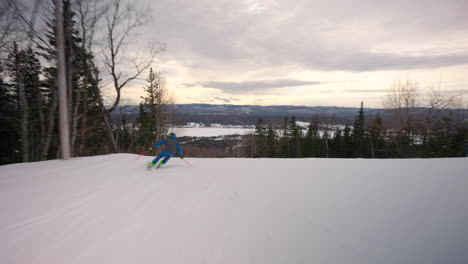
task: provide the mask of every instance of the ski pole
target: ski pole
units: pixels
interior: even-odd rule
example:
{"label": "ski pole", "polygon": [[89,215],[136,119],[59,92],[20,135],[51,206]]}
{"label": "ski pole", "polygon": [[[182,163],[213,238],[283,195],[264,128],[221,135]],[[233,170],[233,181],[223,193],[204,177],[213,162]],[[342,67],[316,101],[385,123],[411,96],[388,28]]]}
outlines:
{"label": "ski pole", "polygon": [[182,160],[183,160],[191,167],[193,167],[189,162],[184,159],[186,158],[182,158]]}
{"label": "ski pole", "polygon": [[[134,159],[134,160],[138,160],[140,158],[145,154],[146,150],[142,152],[139,156]],[[149,150],[152,150],[152,147],[150,147]]]}
{"label": "ski pole", "polygon": [[145,153],[146,152],[142,152],[139,156],[134,159],[135,160],[137,160],[142,157]]}

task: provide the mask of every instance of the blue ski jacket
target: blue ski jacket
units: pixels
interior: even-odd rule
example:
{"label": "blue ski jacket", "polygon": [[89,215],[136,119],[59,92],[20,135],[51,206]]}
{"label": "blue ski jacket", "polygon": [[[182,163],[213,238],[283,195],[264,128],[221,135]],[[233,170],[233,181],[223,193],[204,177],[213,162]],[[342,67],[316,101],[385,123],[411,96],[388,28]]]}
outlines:
{"label": "blue ski jacket", "polygon": [[160,141],[154,144],[153,147],[158,147],[156,146],[164,145],[164,150],[172,154],[175,154],[176,152],[181,156],[183,156],[183,152],[179,142],[175,137],[171,137]]}

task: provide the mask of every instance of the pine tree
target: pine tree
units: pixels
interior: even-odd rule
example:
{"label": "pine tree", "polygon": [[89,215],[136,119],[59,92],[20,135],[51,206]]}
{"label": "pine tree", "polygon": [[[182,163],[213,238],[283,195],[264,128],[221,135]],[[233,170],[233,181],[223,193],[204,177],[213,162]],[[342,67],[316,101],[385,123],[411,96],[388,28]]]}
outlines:
{"label": "pine tree", "polygon": [[362,158],[367,156],[365,143],[366,139],[365,140],[366,133],[364,125],[365,120],[363,106],[363,102],[361,102],[361,106],[358,115],[355,120],[352,135],[353,144],[355,148],[355,155],[356,157],[360,157]]}
{"label": "pine tree", "polygon": [[22,161],[35,161],[40,160],[40,153],[43,147],[41,143],[45,132],[43,106],[45,99],[41,89],[41,83],[38,78],[41,72],[41,66],[32,49],[24,50],[20,49],[15,42],[12,51],[8,57],[7,69],[13,87],[11,91],[16,96],[16,100],[18,112],[18,123],[20,128],[20,136]]}
{"label": "pine tree", "polygon": [[24,80],[26,95],[28,101],[30,113],[29,116],[30,117],[29,124],[31,133],[30,134],[30,142],[32,143],[30,146],[30,156],[33,161],[41,160],[41,154],[43,146],[43,141],[46,132],[44,112],[44,104],[47,99],[44,95],[45,89],[39,79],[41,72],[41,66],[39,61],[30,47],[28,50],[24,51],[25,67],[26,74],[24,74]]}
{"label": "pine tree", "polygon": [[288,127],[289,132],[288,133],[290,136],[290,146],[291,152],[290,157],[297,158],[301,157],[301,145],[302,133],[301,128],[297,125],[296,121],[295,116],[292,116]]}
{"label": "pine tree", "polygon": [[266,145],[267,129],[266,125],[261,118],[259,118],[255,126],[255,133],[254,131],[255,139],[255,152],[254,156],[257,157],[262,157],[266,156]]}
{"label": "pine tree", "polygon": [[372,120],[369,126],[369,132],[371,148],[371,154],[372,158],[379,158],[383,157],[384,145],[384,136],[385,138],[384,132],[383,121],[379,113],[377,113],[376,117]]}
{"label": "pine tree", "polygon": [[147,81],[148,85],[144,87],[145,96],[141,97],[143,101],[140,105],[140,122],[139,137],[142,138],[140,142],[145,146],[148,146],[157,141],[161,140],[166,133],[167,133],[170,116],[167,108],[169,103],[170,103],[162,80],[160,76],[153,72],[151,67]]}
{"label": "pine tree", "polygon": [[354,156],[353,141],[351,135],[351,130],[349,126],[347,125],[346,124],[344,131],[342,145],[341,156],[345,158],[353,158]]}
{"label": "pine tree", "polygon": [[288,130],[289,125],[288,118],[287,116],[283,118],[283,123],[281,126],[281,135],[279,145],[279,151],[278,156],[282,158],[287,158],[291,157],[291,153],[290,142],[291,135],[289,133],[289,128]]}
{"label": "pine tree", "polygon": [[320,143],[320,137],[318,131],[318,115],[316,115],[314,119],[309,124],[307,132],[304,138],[304,145],[303,149],[304,157],[319,157],[321,156]]}
{"label": "pine tree", "polygon": [[17,98],[11,86],[4,81],[7,75],[3,68],[2,64],[0,62],[0,133],[2,136],[2,144],[0,144],[0,165],[12,163],[21,161],[21,157],[17,154],[20,147],[20,139],[18,135],[20,134],[19,127],[19,119],[17,106],[18,106]]}
{"label": "pine tree", "polygon": [[342,155],[341,148],[342,150],[342,133],[341,129],[337,128],[335,131],[333,138],[331,140],[331,157],[336,157],[340,158],[344,157]]}
{"label": "pine tree", "polygon": [[265,156],[271,158],[277,157],[276,156],[276,144],[277,146],[276,138],[276,134],[271,124],[268,127],[265,149]]}
{"label": "pine tree", "polygon": [[[99,72],[93,62],[94,57],[91,51],[87,50],[83,41],[79,35],[81,33],[77,30],[76,19],[76,14],[73,12],[70,0],[63,0],[63,12],[64,21],[66,78],[68,91],[68,111],[70,126],[70,138],[72,155],[93,155],[107,153],[109,141],[106,137],[104,124],[105,116],[105,107],[99,89]],[[48,98],[46,106],[47,110],[46,119],[47,125],[46,138],[44,144],[43,158],[53,158],[58,147],[56,137],[58,137],[57,130],[57,89],[55,81],[57,79],[56,58],[56,48],[55,33],[56,25],[55,16],[52,16],[46,23],[48,29],[45,34],[49,45],[39,46],[40,55],[49,62],[49,66],[44,69],[45,85],[49,91],[44,92]]]}
{"label": "pine tree", "polygon": [[328,158],[330,157],[330,137],[329,132],[326,128],[323,133],[322,140],[322,150],[323,148],[322,156]]}

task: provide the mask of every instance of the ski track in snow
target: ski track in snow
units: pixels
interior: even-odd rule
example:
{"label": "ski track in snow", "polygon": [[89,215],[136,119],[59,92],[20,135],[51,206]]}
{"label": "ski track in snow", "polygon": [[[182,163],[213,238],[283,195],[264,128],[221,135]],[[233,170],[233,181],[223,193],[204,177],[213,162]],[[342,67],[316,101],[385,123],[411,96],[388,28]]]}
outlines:
{"label": "ski track in snow", "polygon": [[468,188],[467,159],[388,160],[338,159],[190,159],[193,168],[176,158],[158,170],[148,171],[145,166],[153,157],[146,157],[136,160],[133,154],[109,155],[0,166],[0,263],[68,263],[214,263],[232,264],[247,263],[439,263],[468,264]]}

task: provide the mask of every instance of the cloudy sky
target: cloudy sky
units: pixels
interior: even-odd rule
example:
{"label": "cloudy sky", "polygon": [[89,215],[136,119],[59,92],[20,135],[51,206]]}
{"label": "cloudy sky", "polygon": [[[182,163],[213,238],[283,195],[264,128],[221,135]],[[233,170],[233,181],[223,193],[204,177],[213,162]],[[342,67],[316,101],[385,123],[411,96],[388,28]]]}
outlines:
{"label": "cloudy sky", "polygon": [[[362,99],[367,107],[380,107],[385,90],[395,81],[408,78],[421,84],[421,91],[431,86],[438,86],[450,92],[468,91],[468,0],[395,0],[391,1],[367,0],[352,1],[336,0],[234,0],[133,0],[138,6],[151,6],[153,20],[143,28],[138,46],[150,39],[166,43],[166,50],[157,66],[157,70],[163,73],[167,80],[167,86],[174,92],[177,103],[213,103],[279,105],[318,105],[359,106]],[[124,92],[125,98],[138,102],[142,92],[141,85],[135,84]]]}

